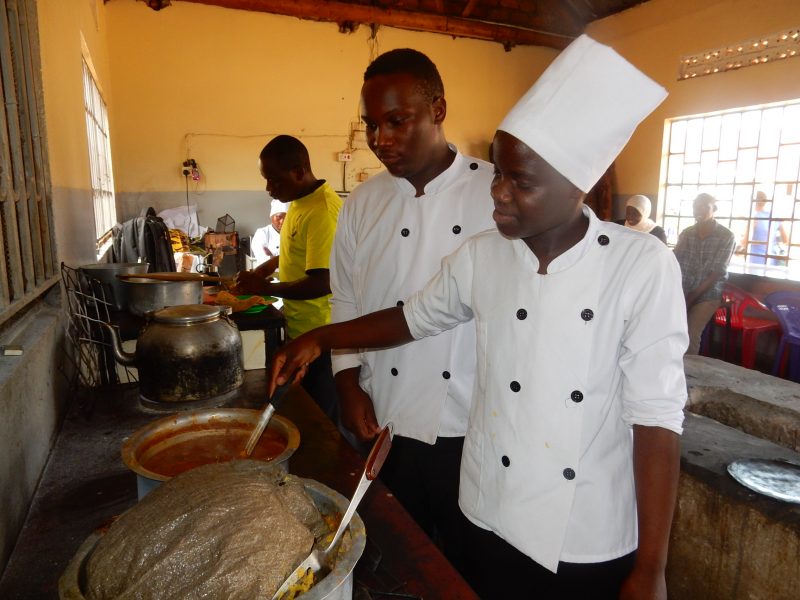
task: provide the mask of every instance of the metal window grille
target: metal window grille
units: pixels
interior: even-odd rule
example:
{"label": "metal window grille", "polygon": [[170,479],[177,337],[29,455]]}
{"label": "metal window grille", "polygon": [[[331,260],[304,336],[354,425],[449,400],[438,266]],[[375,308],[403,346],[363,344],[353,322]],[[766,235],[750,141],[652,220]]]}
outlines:
{"label": "metal window grille", "polygon": [[664,163],[659,197],[662,210],[662,222],[670,244],[676,244],[679,233],[694,223],[692,203],[699,193],[709,193],[717,199],[716,220],[733,231],[737,241],[737,249],[731,264],[762,265],[786,269],[790,273],[800,273],[800,99],[786,102],[674,119],[667,121]]}
{"label": "metal window grille", "polygon": [[58,281],[58,267],[55,261],[51,190],[45,137],[42,89],[40,76],[39,47],[35,0],[2,0],[0,7],[0,76],[2,80],[3,108],[0,112],[0,133],[2,149],[0,153],[0,285],[0,323],[6,320]]}
{"label": "metal window grille", "polygon": [[85,110],[89,151],[91,181],[93,193],[96,239],[99,252],[104,243],[109,239],[111,230],[117,221],[107,111],[105,102],[87,64],[83,60],[83,75]]}

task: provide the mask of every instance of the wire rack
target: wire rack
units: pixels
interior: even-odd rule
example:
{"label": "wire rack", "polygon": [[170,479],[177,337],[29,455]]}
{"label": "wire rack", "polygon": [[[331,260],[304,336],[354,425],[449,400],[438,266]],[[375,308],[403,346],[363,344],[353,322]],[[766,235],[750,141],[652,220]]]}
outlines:
{"label": "wire rack", "polygon": [[67,358],[63,370],[69,384],[70,392],[77,395],[84,401],[88,398],[93,398],[95,390],[111,385],[136,382],[136,376],[128,367],[118,368],[113,352],[112,335],[104,324],[111,324],[112,297],[110,289],[99,280],[88,277],[81,271],[61,263],[61,278],[65,300],[63,305],[65,313],[65,354]]}

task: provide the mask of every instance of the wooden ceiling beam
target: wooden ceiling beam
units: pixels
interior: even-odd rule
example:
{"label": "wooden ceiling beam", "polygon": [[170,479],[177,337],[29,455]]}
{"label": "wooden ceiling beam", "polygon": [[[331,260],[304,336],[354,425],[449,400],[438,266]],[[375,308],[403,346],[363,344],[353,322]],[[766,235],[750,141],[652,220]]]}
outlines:
{"label": "wooden ceiling beam", "polygon": [[535,45],[563,49],[572,41],[572,37],[476,20],[415,12],[398,9],[387,9],[374,6],[335,1],[309,0],[180,0],[183,1],[235,9],[263,12],[295,17],[302,19],[340,23],[349,22],[383,25],[405,29],[492,41],[503,44],[507,49],[516,45]]}

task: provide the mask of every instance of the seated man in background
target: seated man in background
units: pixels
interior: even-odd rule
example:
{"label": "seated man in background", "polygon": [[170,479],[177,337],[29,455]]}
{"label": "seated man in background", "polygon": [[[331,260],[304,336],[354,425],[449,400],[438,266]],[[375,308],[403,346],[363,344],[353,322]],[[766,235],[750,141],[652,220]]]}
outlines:
{"label": "seated man in background", "polygon": [[[315,177],[311,169],[308,151],[301,141],[288,135],[280,135],[271,140],[262,150],[259,158],[260,172],[267,182],[266,189],[269,195],[287,206],[285,219],[281,228],[278,266],[281,276],[281,282],[270,282],[269,278],[275,268],[269,261],[254,271],[244,271],[237,274],[236,289],[243,294],[270,295],[283,298],[288,338],[293,339],[305,332],[326,324],[330,321],[330,304],[329,261],[341,200],[329,184]],[[329,353],[325,353],[311,364],[303,386],[322,409],[334,422],[338,421],[338,407]]]}
{"label": "seated man in background", "polygon": [[[280,232],[286,216],[286,206],[283,202],[273,199],[270,206],[270,224],[264,227],[257,229],[252,238],[251,243],[251,252],[256,261],[256,267],[265,263],[270,259],[275,259],[279,256],[280,238]],[[271,273],[277,268],[277,261],[271,268]]]}
{"label": "seated man in background", "polygon": [[727,268],[734,250],[735,242],[734,234],[728,229],[715,221],[716,199],[708,193],[701,193],[694,200],[693,208],[696,224],[689,227],[680,234],[674,253],[681,267],[683,289],[686,301],[688,328],[690,341],[687,354],[696,355],[699,351],[701,335],[709,320],[720,305],[722,297],[722,287],[727,274]]}

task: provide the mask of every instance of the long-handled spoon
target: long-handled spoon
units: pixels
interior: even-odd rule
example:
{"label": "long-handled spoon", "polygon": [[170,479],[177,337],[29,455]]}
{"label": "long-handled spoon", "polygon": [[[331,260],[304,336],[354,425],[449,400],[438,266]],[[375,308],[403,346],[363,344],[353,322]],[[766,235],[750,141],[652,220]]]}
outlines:
{"label": "long-handled spoon", "polygon": [[307,576],[307,572],[311,571],[315,582],[325,576],[330,570],[343,534],[364,494],[372,481],[377,477],[391,446],[392,426],[390,422],[381,431],[368,456],[364,471],[347,509],[331,542],[323,551],[315,547],[309,556],[294,570],[273,595],[272,600],[277,600],[286,594],[290,587]]}
{"label": "long-handled spoon", "polygon": [[247,442],[245,449],[245,457],[249,457],[252,453],[275,411],[282,402],[284,395],[291,385],[291,380],[287,380],[287,382],[277,387],[269,400]]}

